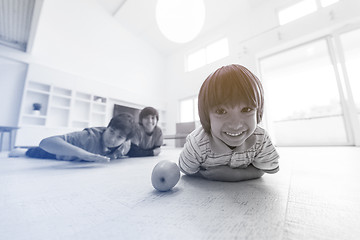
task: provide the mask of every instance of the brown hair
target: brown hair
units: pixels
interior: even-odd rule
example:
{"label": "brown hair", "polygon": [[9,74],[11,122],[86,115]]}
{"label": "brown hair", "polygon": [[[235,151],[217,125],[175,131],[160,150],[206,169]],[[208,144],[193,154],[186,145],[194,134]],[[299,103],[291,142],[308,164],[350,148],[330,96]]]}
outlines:
{"label": "brown hair", "polygon": [[110,127],[116,130],[120,130],[126,134],[126,138],[127,140],[133,137],[135,133],[137,125],[135,122],[133,115],[132,115],[129,113],[124,112],[119,114],[118,115],[113,117],[110,121],[108,125],[108,129]]}
{"label": "brown hair", "polygon": [[233,65],[224,66],[218,69],[207,77],[200,89],[198,97],[198,108],[200,121],[206,133],[210,133],[210,124],[209,111],[213,108],[219,105],[224,105],[231,104],[229,105],[234,106],[241,102],[245,102],[251,106],[255,107],[257,110],[257,123],[261,122],[263,114],[264,97],[263,96],[263,88],[259,79],[251,72],[246,68],[240,65],[232,64]]}

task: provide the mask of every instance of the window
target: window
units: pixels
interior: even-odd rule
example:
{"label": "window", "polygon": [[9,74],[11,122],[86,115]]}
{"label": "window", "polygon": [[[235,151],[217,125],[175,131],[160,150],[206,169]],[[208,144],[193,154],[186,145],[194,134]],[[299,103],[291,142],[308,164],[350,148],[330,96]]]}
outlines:
{"label": "window", "polygon": [[209,63],[215,62],[215,61],[223,58],[229,55],[228,42],[225,38],[221,40],[211,44],[206,47],[206,62]]}
{"label": "window", "polygon": [[206,54],[205,49],[201,49],[197,51],[188,56],[188,71],[191,71],[201,67],[205,65],[206,65]]}
{"label": "window", "polygon": [[260,60],[261,71],[267,97],[266,110],[267,117],[277,145],[350,145],[346,130],[342,101],[338,87],[335,71],[333,67],[327,39],[321,39],[279,53]]}
{"label": "window", "polygon": [[191,71],[199,68],[206,65],[228,56],[229,54],[228,38],[224,38],[220,40],[219,40],[208,45],[188,55],[186,64],[187,66],[187,71]]}
{"label": "window", "polygon": [[316,11],[317,10],[316,1],[314,0],[303,0],[293,5],[283,9],[278,12],[280,13],[278,13],[280,25],[283,25],[290,22],[300,18]]}
{"label": "window", "polygon": [[292,5],[285,8],[279,10],[278,12],[278,16],[280,25],[283,25],[293,21],[301,18],[316,11],[321,7],[326,7],[336,3],[340,1],[338,0],[302,0]]}
{"label": "window", "polygon": [[336,3],[340,1],[338,0],[320,0],[321,5],[322,7],[326,7]]}
{"label": "window", "polygon": [[195,97],[194,97],[186,99],[180,101],[180,122],[186,122],[199,121],[198,108],[198,100],[197,96]]}

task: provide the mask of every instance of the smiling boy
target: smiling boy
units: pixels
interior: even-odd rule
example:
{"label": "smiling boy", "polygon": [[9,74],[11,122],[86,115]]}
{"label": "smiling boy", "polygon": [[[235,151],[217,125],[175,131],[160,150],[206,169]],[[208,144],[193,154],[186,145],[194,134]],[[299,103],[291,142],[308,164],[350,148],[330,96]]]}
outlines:
{"label": "smiling boy", "polygon": [[262,121],[264,99],[262,85],[258,78],[246,68],[240,65],[233,64],[219,68],[205,80],[200,90],[198,98],[198,107],[201,126],[188,135],[187,139],[179,159],[179,166],[182,172],[191,176],[199,176],[210,180],[225,181],[239,181],[253,179],[261,177],[265,173],[276,173],[279,169],[278,160],[279,156],[266,131],[258,125]]}
{"label": "smiling boy", "polygon": [[151,107],[146,107],[142,109],[139,115],[139,121],[138,130],[134,136],[131,140],[131,148],[127,156],[133,157],[154,156],[160,155],[160,148],[163,143],[163,136],[162,131],[157,125],[159,118],[159,113],[155,108]]}

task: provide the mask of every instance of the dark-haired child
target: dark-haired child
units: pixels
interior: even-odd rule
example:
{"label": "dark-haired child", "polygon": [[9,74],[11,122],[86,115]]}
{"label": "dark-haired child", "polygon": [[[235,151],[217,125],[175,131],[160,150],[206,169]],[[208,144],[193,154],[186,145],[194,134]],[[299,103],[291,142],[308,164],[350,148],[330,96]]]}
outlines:
{"label": "dark-haired child", "polygon": [[198,106],[200,121],[202,126],[196,129],[189,135],[179,158],[179,164],[181,171],[188,175],[195,176],[199,176],[210,180],[225,181],[239,181],[253,179],[261,177],[265,173],[276,173],[279,169],[278,160],[279,156],[266,131],[262,128],[258,126],[262,119],[264,101],[262,85],[258,78],[246,68],[240,65],[233,64],[219,68],[205,80],[200,90],[198,98]]}
{"label": "dark-haired child", "polygon": [[[79,160],[97,162],[108,162],[112,159],[117,159],[125,156],[129,151],[131,143],[130,139],[135,134],[136,124],[134,118],[131,114],[126,113],[122,113],[112,118],[107,127],[101,127],[85,128],[83,131],[73,132],[63,135],[54,136],[43,139],[40,143],[39,147],[31,148],[26,152],[26,156],[36,158],[41,158],[65,160]],[[9,156],[17,156],[10,152]]]}
{"label": "dark-haired child", "polygon": [[151,107],[146,107],[142,109],[139,115],[139,119],[138,130],[134,136],[131,140],[131,148],[128,154],[129,157],[137,157],[152,156],[156,156],[160,154],[160,148],[163,143],[163,137],[162,130],[157,125],[159,118],[159,113],[155,108]]}

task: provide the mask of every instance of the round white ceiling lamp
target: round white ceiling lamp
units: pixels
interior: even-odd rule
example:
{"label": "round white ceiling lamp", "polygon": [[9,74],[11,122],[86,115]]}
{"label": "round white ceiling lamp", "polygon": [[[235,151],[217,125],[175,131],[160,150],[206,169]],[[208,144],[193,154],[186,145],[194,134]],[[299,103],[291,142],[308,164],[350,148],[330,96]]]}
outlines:
{"label": "round white ceiling lamp", "polygon": [[177,43],[185,43],[190,41],[194,39],[200,32],[203,26],[205,19],[205,6],[203,0],[158,0],[156,7],[156,18],[158,26],[163,35],[170,40]]}

